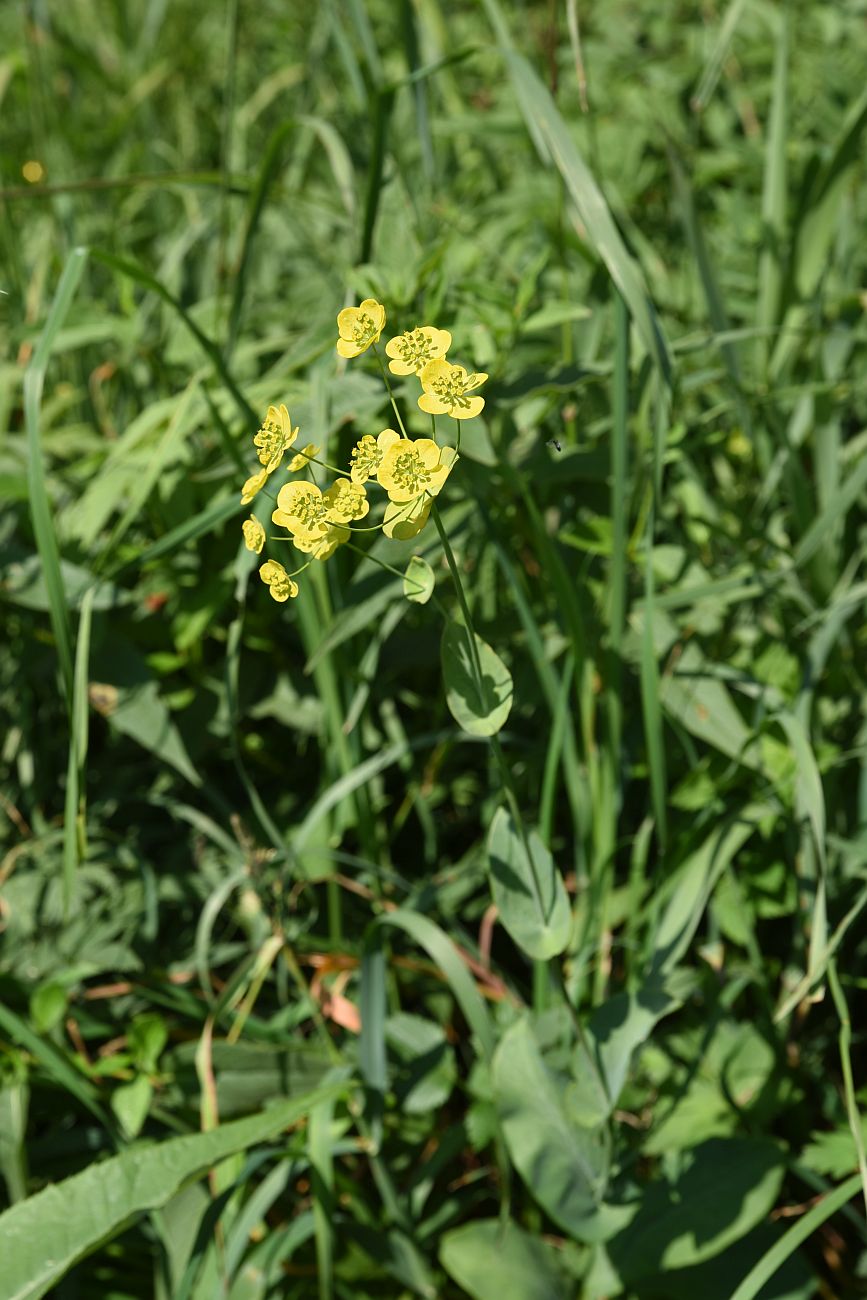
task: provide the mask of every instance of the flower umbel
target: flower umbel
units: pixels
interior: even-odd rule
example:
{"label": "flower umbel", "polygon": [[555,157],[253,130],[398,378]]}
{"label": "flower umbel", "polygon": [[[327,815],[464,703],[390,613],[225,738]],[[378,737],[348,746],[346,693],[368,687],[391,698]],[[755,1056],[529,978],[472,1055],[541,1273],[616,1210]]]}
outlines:
{"label": "flower umbel", "polygon": [[272,514],[272,522],[289,530],[295,547],[321,561],[329,558],[339,544],[349,539],[349,529],[345,526],[349,520],[363,517],[369,508],[364,488],[344,480],[334,484],[324,495],[313,483],[296,481],[283,486],[278,495],[278,507]]}
{"label": "flower umbel", "polygon": [[246,548],[256,554],[260,554],[263,548],[265,540],[265,532],[263,526],[254,514],[242,523],[242,531]]}
{"label": "flower umbel", "polygon": [[258,455],[260,462],[266,469],[269,474],[278,467],[286,450],[294,443],[298,433],[298,426],[293,431],[287,407],[281,404],[280,408],[269,406],[265,421],[254,437],[254,444],[258,449]]}
{"label": "flower umbel", "polygon": [[385,348],[386,354],[390,358],[389,369],[397,375],[419,374],[429,361],[444,358],[452,341],[450,332],[429,326],[421,326],[390,339]]}
{"label": "flower umbel", "polygon": [[418,399],[418,405],[425,412],[432,415],[448,414],[459,420],[471,418],[479,414],[485,405],[484,398],[467,396],[474,390],[482,385],[489,376],[485,373],[468,373],[464,367],[453,365],[443,358],[429,361],[421,371],[420,378],[424,392]]}
{"label": "flower umbel", "polygon": [[296,537],[301,536],[311,540],[317,540],[324,534],[330,521],[328,505],[323,499],[322,491],[313,482],[295,481],[284,485],[279,491],[277,499],[277,508],[272,515],[273,522],[288,529]]}
{"label": "flower umbel", "polygon": [[387,491],[390,501],[397,503],[405,503],[413,500],[426,491],[433,496],[439,492],[451,467],[451,462],[443,463],[440,454],[453,449],[440,447],[431,438],[400,439],[388,446],[377,472],[378,483]]}
{"label": "flower umbel", "polygon": [[289,599],[297,596],[299,588],[279,562],[270,559],[260,566],[259,573],[262,580],[268,587],[270,594],[275,601],[282,603]]}
{"label": "flower umbel", "polygon": [[385,323],[386,315],[384,306],[373,299],[365,299],[358,307],[346,308],[339,312],[337,318],[339,337],[336,347],[339,354],[347,358],[355,357],[377,342]]}
{"label": "flower umbel", "polygon": [[371,435],[364,435],[351,451],[350,476],[353,483],[362,484],[376,474],[385,452],[391,445],[400,439],[400,435],[392,429],[385,429],[375,438]]}
{"label": "flower umbel", "polygon": [[363,518],[370,510],[364,486],[343,478],[331,485],[323,495],[323,502],[327,503],[329,519],[333,522],[345,523]]}

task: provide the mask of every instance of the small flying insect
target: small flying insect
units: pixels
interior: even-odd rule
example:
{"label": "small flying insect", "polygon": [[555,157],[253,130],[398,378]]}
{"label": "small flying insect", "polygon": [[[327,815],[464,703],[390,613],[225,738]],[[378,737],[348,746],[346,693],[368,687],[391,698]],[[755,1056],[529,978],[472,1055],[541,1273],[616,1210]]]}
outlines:
{"label": "small flying insect", "polygon": [[555,447],[558,452],[562,452],[562,447],[560,441],[555,438],[548,441],[547,445]]}

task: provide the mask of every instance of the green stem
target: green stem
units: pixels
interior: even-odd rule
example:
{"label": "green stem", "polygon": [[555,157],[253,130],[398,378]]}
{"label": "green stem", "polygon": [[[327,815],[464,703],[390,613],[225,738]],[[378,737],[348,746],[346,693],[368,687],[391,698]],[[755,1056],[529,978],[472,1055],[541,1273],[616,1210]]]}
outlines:
{"label": "green stem", "polygon": [[[347,478],[351,477],[348,471],[336,467],[316,457],[311,456],[306,458],[308,463],[314,463],[323,466],[332,472]],[[294,472],[300,472],[300,468],[299,470]]]}
{"label": "green stem", "polygon": [[[436,501],[433,501],[431,512],[435,522],[455,587],[464,621],[470,657],[480,699],[483,695],[483,675],[473,623],[456,560],[440,516]],[[504,753],[497,734],[490,737],[491,746],[499,771],[510,812],[529,862],[539,903],[543,906],[543,895],[534,858]],[[547,1003],[548,984],[547,977],[543,972],[547,966],[546,961],[534,962],[534,1008],[540,1012]]]}
{"label": "green stem", "polygon": [[398,423],[403,437],[406,438],[407,434],[396,402],[386,369],[377,349],[376,344],[373,344],[373,351],[377,361],[388,392],[389,397]]}

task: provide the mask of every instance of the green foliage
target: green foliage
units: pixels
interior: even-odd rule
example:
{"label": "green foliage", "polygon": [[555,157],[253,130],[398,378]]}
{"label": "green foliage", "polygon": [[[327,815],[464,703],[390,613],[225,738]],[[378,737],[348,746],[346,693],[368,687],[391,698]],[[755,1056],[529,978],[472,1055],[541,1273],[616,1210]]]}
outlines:
{"label": "green foliage", "polygon": [[[864,913],[867,885],[865,248],[865,34],[862,2],[680,6],[352,1],[314,5],[76,4],[0,5],[0,266],[0,1294],[172,1300],[373,1297],[790,1300],[861,1295],[865,1270]],[[269,404],[281,402],[330,464],[398,419],[370,354],[337,362],[336,312],[370,295],[388,304],[385,338],[424,322],[451,331],[455,360],[488,374],[483,415],[461,422],[460,454],[423,532],[405,542],[362,531],[280,607],[270,600],[240,539],[239,489],[252,464],[251,437]],[[430,437],[414,377],[394,377],[393,397],[410,437]]]}

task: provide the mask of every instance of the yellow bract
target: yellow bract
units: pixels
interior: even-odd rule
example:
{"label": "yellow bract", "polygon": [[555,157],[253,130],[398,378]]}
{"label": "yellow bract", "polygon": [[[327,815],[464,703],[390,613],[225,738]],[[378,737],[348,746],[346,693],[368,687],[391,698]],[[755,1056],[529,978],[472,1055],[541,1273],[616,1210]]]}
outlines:
{"label": "yellow bract", "polygon": [[338,313],[337,320],[339,338],[336,346],[339,354],[344,357],[351,358],[357,356],[372,344],[377,342],[385,323],[386,315],[384,306],[373,299],[366,299],[357,307],[343,309]]}
{"label": "yellow bract", "polygon": [[418,400],[419,407],[428,414],[435,415],[448,414],[459,420],[471,418],[479,414],[485,405],[484,398],[466,396],[481,385],[489,378],[486,373],[468,373],[465,368],[453,365],[444,359],[429,361],[421,371],[420,378],[424,392]]}
{"label": "yellow bract", "polygon": [[392,429],[385,429],[375,438],[371,435],[364,435],[355,446],[351,453],[350,476],[354,483],[362,484],[376,474],[385,452],[391,445],[400,440],[400,435]]}
{"label": "yellow bract", "polygon": [[406,503],[426,492],[433,496],[439,492],[450,470],[452,461],[446,457],[446,453],[454,453],[452,448],[441,448],[432,439],[424,438],[413,440],[402,438],[390,444],[384,455],[377,471],[378,482],[387,492],[391,503]]}
{"label": "yellow bract", "polygon": [[416,536],[424,527],[429,517],[433,498],[425,493],[408,503],[389,502],[384,513],[383,532],[390,538],[397,540],[406,540]]}
{"label": "yellow bract", "polygon": [[452,342],[450,332],[429,326],[421,326],[390,339],[385,348],[386,354],[390,358],[389,369],[397,375],[419,374],[429,361],[444,358]]}
{"label": "yellow bract", "polygon": [[288,465],[288,471],[293,474],[306,467],[310,460],[318,456],[321,448],[309,442],[301,451],[295,454]]}
{"label": "yellow bract", "polygon": [[351,534],[349,528],[340,524],[329,524],[323,534],[314,538],[299,534],[293,536],[293,543],[296,548],[318,560],[323,561],[328,559],[334,552],[339,544],[346,542]]}
{"label": "yellow bract", "polygon": [[254,444],[258,449],[259,460],[269,474],[279,466],[284,453],[296,440],[299,428],[292,429],[289,414],[285,404],[279,407],[269,406],[266,419],[254,438]]}
{"label": "yellow bract", "polygon": [[249,504],[265,484],[269,475],[269,470],[266,468],[259,471],[246,480],[242,488],[240,499],[242,504]]}
{"label": "yellow bract", "polygon": [[274,600],[281,603],[298,595],[298,586],[288,574],[283,566],[278,561],[268,560],[260,566],[259,573],[262,580],[269,588],[270,594]]}
{"label": "yellow bract", "polygon": [[[404,438],[392,446],[384,459],[378,476],[381,484],[386,487],[390,499],[384,515],[383,530],[386,536],[398,540],[405,540],[416,536],[427,523],[434,497],[439,493],[458,458],[457,452],[451,447],[440,448],[430,439],[409,440]],[[417,489],[410,497],[406,495],[414,481]],[[418,465],[427,466],[419,472]]]}
{"label": "yellow bract", "polygon": [[260,554],[263,548],[265,540],[265,532],[263,526],[254,514],[249,519],[245,520],[242,525],[245,547],[256,554]]}

